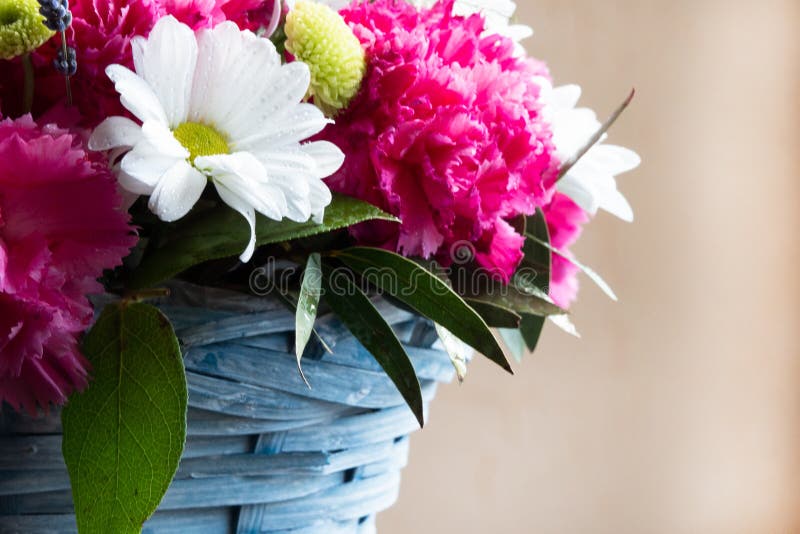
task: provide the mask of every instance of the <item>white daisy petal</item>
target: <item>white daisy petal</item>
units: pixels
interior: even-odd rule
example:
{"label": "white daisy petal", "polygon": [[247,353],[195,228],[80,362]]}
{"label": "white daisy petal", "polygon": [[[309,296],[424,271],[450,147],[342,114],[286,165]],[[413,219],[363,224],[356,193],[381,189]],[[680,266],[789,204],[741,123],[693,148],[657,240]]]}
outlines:
{"label": "white daisy petal", "polygon": [[312,218],[312,207],[310,198],[311,190],[309,181],[301,179],[297,179],[291,180],[284,177],[278,185],[283,190],[287,203],[287,210],[284,217],[296,222],[305,222]]}
{"label": "white daisy petal", "polygon": [[150,145],[153,149],[166,156],[181,158],[185,159],[190,156],[190,152],[177,141],[171,131],[163,125],[156,122],[147,121],[142,126],[141,131],[144,141]]}
{"label": "white daisy petal", "polygon": [[187,214],[200,198],[207,183],[207,178],[183,159],[176,163],[161,176],[149,200],[149,207],[162,221],[171,222],[179,219]]}
{"label": "white daisy petal", "polygon": [[634,222],[634,212],[629,202],[618,190],[614,189],[606,194],[602,199],[601,208],[615,216],[626,222]]}
{"label": "white daisy petal", "polygon": [[172,128],[187,120],[189,102],[198,54],[198,48],[194,33],[188,26],[180,23],[172,16],[165,16],[158,21],[146,39],[140,36],[132,40],[133,57],[136,71],[153,89],[166,112],[168,123]]}
{"label": "white daisy petal", "polygon": [[[259,79],[249,90],[248,98],[243,100],[250,103],[244,105],[237,116],[236,131],[230,131],[233,141],[256,136],[264,130],[282,127],[286,123],[287,117],[297,110],[299,102],[303,100],[308,90],[310,82],[310,71],[306,64],[298,61],[281,66],[273,75],[265,79]],[[310,104],[300,104],[301,108],[313,108],[323,121],[325,117],[318,108]],[[321,130],[328,122],[323,122],[317,131]]]}
{"label": "white daisy petal", "polygon": [[127,154],[123,158],[120,164],[120,170],[132,178],[150,187],[155,187],[161,177],[171,168],[177,163],[184,160],[180,158],[176,158],[162,155],[156,152],[149,150],[146,145],[140,144]]}
{"label": "white daisy petal", "polygon": [[324,215],[325,208],[332,202],[332,195],[330,190],[325,183],[318,179],[314,178],[309,181],[309,197],[311,208],[312,220],[318,224],[322,224]]}
{"label": "white daisy petal", "polygon": [[328,177],[338,171],[344,162],[345,156],[339,147],[327,141],[316,141],[300,145],[301,150],[313,158],[316,163],[315,177],[320,178]]}
{"label": "white daisy petal", "polygon": [[271,149],[252,152],[262,163],[268,175],[295,173],[301,175],[311,175],[315,172],[317,164],[314,158],[297,148],[297,149],[281,151]]}
{"label": "white daisy petal", "polygon": [[89,149],[95,151],[104,151],[120,147],[131,148],[142,138],[141,127],[133,121],[124,117],[109,117],[97,126],[90,137],[88,144]]}
{"label": "white daisy petal", "polygon": [[120,169],[131,177],[146,185],[154,187],[163,174],[177,163],[189,157],[189,152],[176,140],[168,129],[158,122],[148,121],[141,128],[141,139],[124,157],[121,162]]}
{"label": "white daisy petal", "polygon": [[551,104],[552,105],[560,109],[571,109],[575,107],[580,99],[582,92],[582,90],[580,86],[576,84],[570,84],[553,88]]}
{"label": "white daisy petal", "polygon": [[242,214],[250,225],[251,235],[248,245],[240,258],[243,262],[249,261],[255,249],[255,210],[274,220],[281,220],[287,210],[286,201],[281,190],[270,186],[266,171],[260,161],[248,153],[236,153],[229,155],[222,155],[197,158],[196,164],[211,176],[221,199],[232,208]]}
{"label": "white daisy petal", "polygon": [[[264,68],[254,65],[242,82],[248,98],[243,99],[229,116],[229,132],[233,140],[252,135],[287,114],[305,98],[310,82],[310,73],[306,64],[301,62],[290,63],[282,66],[278,64],[268,77],[263,76]],[[255,40],[263,46],[273,46],[269,42],[262,39]]]}
{"label": "white daisy petal", "polygon": [[573,200],[578,206],[591,215],[595,215],[599,208],[599,202],[598,194],[595,188],[589,183],[584,182],[577,178],[572,173],[568,173],[558,182],[557,187],[558,191],[564,194]]}
{"label": "white daisy petal", "polygon": [[236,149],[252,151],[262,146],[278,147],[295,144],[314,135],[322,130],[328,124],[332,122],[324,117],[323,111],[311,104],[297,104],[290,112],[279,119],[261,125],[261,127],[255,130],[252,136],[236,140],[231,143]]}
{"label": "white daisy petal", "polygon": [[246,263],[250,261],[255,250],[256,241],[255,228],[255,211],[253,207],[222,183],[215,181],[215,187],[222,200],[229,206],[243,215],[250,227],[250,238],[244,251],[240,256],[240,261]]}
{"label": "white daisy petal", "polygon": [[240,135],[236,125],[243,112],[246,119],[254,113],[253,106],[269,106],[272,96],[265,92],[265,88],[280,65],[281,59],[273,44],[269,40],[260,38],[248,31],[242,32],[233,22],[225,22],[218,25],[212,30],[204,30],[198,36],[199,57],[192,90],[190,109],[190,120],[197,121],[204,119],[209,123],[219,126],[225,125],[228,135],[234,139]]}
{"label": "white daisy petal", "polygon": [[221,184],[234,194],[268,218],[275,220],[281,220],[287,209],[286,199],[281,189],[271,184],[265,167],[256,157],[249,153],[233,153],[235,154],[200,157],[196,159],[195,164],[213,179],[214,184]]}
{"label": "white daisy petal", "polygon": [[[155,189],[156,184],[159,183],[157,179],[150,182],[147,182],[133,176],[118,168],[117,173],[118,182],[124,191],[137,195],[151,195]],[[157,177],[160,178],[161,174]]]}
{"label": "white daisy petal", "polygon": [[166,114],[156,94],[143,78],[121,65],[111,65],[106,68],[106,73],[115,85],[115,89],[120,95],[120,101],[124,107],[143,122],[153,120],[165,125],[168,123]]}
{"label": "white daisy petal", "polygon": [[614,145],[600,144],[594,147],[589,151],[592,155],[593,160],[596,160],[598,165],[602,165],[606,169],[610,170],[614,175],[621,174],[632,170],[638,167],[641,163],[641,158],[633,151],[624,147]]}

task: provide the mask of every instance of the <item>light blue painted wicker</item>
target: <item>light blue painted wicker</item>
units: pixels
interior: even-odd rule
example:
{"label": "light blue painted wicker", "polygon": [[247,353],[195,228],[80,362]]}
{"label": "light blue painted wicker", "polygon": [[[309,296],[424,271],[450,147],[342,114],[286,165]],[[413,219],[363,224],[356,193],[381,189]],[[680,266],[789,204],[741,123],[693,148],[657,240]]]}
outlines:
{"label": "light blue painted wicker", "polygon": [[[174,324],[183,347],[189,386],[189,435],[180,468],[157,513],[145,524],[144,533],[182,533],[363,534],[375,532],[375,515],[397,501],[401,470],[408,459],[408,434],[419,426],[389,379],[369,354],[332,315],[319,318],[317,329],[334,354],[313,346],[302,365],[313,388],[309,389],[300,378],[292,352],[294,316],[275,300],[175,283],[171,298],[158,304]],[[36,421],[4,408],[0,422],[0,533],[75,533],[68,474],[61,455],[60,421],[57,413]],[[376,304],[406,346],[420,378],[426,403],[434,396],[438,382],[450,382],[455,375],[447,354],[432,347],[437,337],[431,324],[378,299]]]}

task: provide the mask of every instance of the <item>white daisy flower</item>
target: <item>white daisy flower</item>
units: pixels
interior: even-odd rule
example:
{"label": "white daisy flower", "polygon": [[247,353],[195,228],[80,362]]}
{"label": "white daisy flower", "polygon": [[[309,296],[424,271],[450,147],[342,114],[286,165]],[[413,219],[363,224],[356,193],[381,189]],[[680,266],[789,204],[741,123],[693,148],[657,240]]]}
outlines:
{"label": "white daisy flower", "polygon": [[121,96],[121,102],[142,124],[123,117],[110,117],[96,128],[88,145],[94,150],[128,150],[115,167],[122,187],[132,193],[150,196],[149,208],[161,219],[170,223],[186,215],[199,199],[209,181],[213,183],[221,199],[244,216],[251,228],[251,238],[240,259],[248,262],[255,250],[255,211],[273,220],[321,221],[332,194],[321,179],[334,173],[343,163],[344,154],[331,142],[301,142],[322,130],[329,122],[315,105],[302,102],[310,85],[310,69],[302,62],[284,64],[272,43],[228,21],[196,34],[171,16],[160,19],[147,38],[137,37],[132,42],[135,73],[119,64],[105,69]]}
{"label": "white daisy flower", "polygon": [[[596,143],[562,178],[557,185],[558,190],[569,197],[584,210],[593,215],[602,209],[628,222],[633,221],[634,214],[630,204],[617,189],[616,176],[640,166],[641,158],[628,148],[601,143],[607,136],[603,135],[600,142]],[[557,155],[562,162],[570,160],[598,131],[602,126],[592,109],[575,107],[581,95],[581,88],[575,84],[553,88],[548,80],[541,79],[542,97],[547,104],[544,111],[553,131],[553,140]]]}

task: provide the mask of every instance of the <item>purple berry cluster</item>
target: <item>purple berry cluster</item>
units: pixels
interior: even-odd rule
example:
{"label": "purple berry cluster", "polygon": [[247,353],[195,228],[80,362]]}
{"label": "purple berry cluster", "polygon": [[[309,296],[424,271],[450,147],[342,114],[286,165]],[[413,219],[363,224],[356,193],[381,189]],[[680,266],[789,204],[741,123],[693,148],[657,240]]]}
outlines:
{"label": "purple berry cluster", "polygon": [[[62,40],[66,39],[64,33],[71,24],[72,18],[68,0],[38,0],[40,7],[39,12],[44,18],[43,24],[50,30],[62,33]],[[53,62],[54,68],[58,72],[66,77],[73,76],[77,71],[77,62],[75,49],[66,45],[65,40],[62,46]]]}
{"label": "purple berry cluster", "polygon": [[69,5],[68,0],[37,0],[41,7],[39,13],[45,18],[44,25],[50,30],[58,32],[63,32],[71,25],[72,19],[72,15],[69,9]]}
{"label": "purple berry cluster", "polygon": [[57,55],[56,59],[54,59],[53,64],[56,70],[61,74],[65,76],[73,76],[77,71],[77,65],[76,52],[74,48],[67,46],[68,47],[59,49]]}

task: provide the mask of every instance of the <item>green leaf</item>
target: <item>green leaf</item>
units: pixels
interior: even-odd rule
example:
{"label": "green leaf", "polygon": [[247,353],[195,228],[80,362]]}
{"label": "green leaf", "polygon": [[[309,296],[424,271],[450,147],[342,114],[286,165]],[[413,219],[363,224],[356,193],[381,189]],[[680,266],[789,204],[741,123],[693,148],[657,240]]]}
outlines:
{"label": "green leaf", "polygon": [[[279,290],[274,293],[278,300],[293,313],[297,313],[297,308],[295,292],[290,290],[285,293]],[[316,328],[312,328],[312,332],[319,342],[323,349],[325,351],[330,354],[334,353],[328,344],[317,331]]]}
{"label": "green leaf", "polygon": [[304,381],[309,385],[302,370],[301,361],[305,348],[312,334],[317,315],[322,285],[322,276],[320,254],[314,253],[309,256],[304,273],[296,311],[295,348],[298,368]]}
{"label": "green leaf", "polygon": [[393,297],[405,303],[422,315],[439,324],[494,362],[513,374],[511,367],[502,348],[482,317],[453,291],[449,285],[434,274],[413,261],[392,252],[381,249],[364,247],[354,247],[335,253],[337,257],[354,270],[364,276],[367,281]]}
{"label": "green leaf", "polygon": [[544,317],[528,314],[523,314],[519,329],[528,351],[534,351],[537,347],[541,337],[546,320],[546,318]]}
{"label": "green leaf", "polygon": [[[550,243],[550,235],[545,215],[541,209],[537,209],[536,214],[526,219],[526,239],[523,249],[525,256],[523,260],[523,269],[538,268],[537,276],[533,280],[534,284],[547,295],[551,281],[552,261],[552,255],[549,249],[538,244],[533,238],[537,238],[540,242]],[[534,351],[538,345],[545,323],[545,317],[531,314],[523,314],[519,329],[519,334],[526,348],[530,351]]]}
{"label": "green leaf", "polygon": [[379,363],[395,385],[418,420],[420,427],[424,426],[423,402],[420,384],[413,366],[409,357],[390,325],[385,320],[364,292],[357,286],[350,273],[326,263],[324,267],[324,274],[322,278],[324,299],[342,322]]}
{"label": "green leaf", "polygon": [[472,289],[469,284],[459,291],[464,297],[474,301],[482,302],[509,309],[521,315],[528,314],[540,316],[561,315],[567,314],[567,312],[554,304],[549,299],[545,300],[513,285],[506,285],[500,282],[482,280],[478,280]]}
{"label": "green leaf", "polygon": [[521,321],[521,316],[512,310],[492,303],[477,300],[465,299],[466,303],[471,307],[484,319],[488,326],[499,328],[518,328]]}
{"label": "green leaf", "polygon": [[537,209],[535,215],[526,218],[526,232],[523,234],[526,238],[523,248],[524,257],[521,266],[523,268],[532,269],[539,274],[536,280],[541,282],[540,288],[547,291],[549,287],[552,265],[552,258],[549,248],[541,246],[540,242],[550,243],[550,235],[545,216],[541,209]]}
{"label": "green leaf", "polygon": [[124,301],[107,307],[85,339],[82,349],[94,368],[94,380],[85,392],[73,395],[62,413],[63,431],[63,455],[69,471],[78,529],[81,534],[106,533],[138,533],[159,504],[176,472],[183,450],[186,436],[187,384],[178,340],[167,318],[149,304]]}
{"label": "green leaf", "polygon": [[[196,265],[212,260],[236,256],[243,252],[250,237],[250,230],[244,218],[237,212],[227,206],[218,206],[211,209],[195,211],[183,219],[163,229],[157,244],[153,244],[134,273],[129,285],[134,289],[149,287],[172,277]],[[278,222],[257,214],[256,235],[257,246],[278,243],[325,233],[345,228],[363,222],[375,219],[398,222],[396,218],[365,202],[346,196],[334,195],[332,203],[327,207],[323,225],[310,221],[299,223],[286,220]]]}
{"label": "green leaf", "polygon": [[554,247],[548,242],[542,240],[535,236],[527,236],[543,247],[547,248],[553,253],[558,255],[570,262],[582,271],[613,301],[617,301],[618,299],[611,287],[606,283],[600,275],[590,268],[582,264],[576,259]]}

